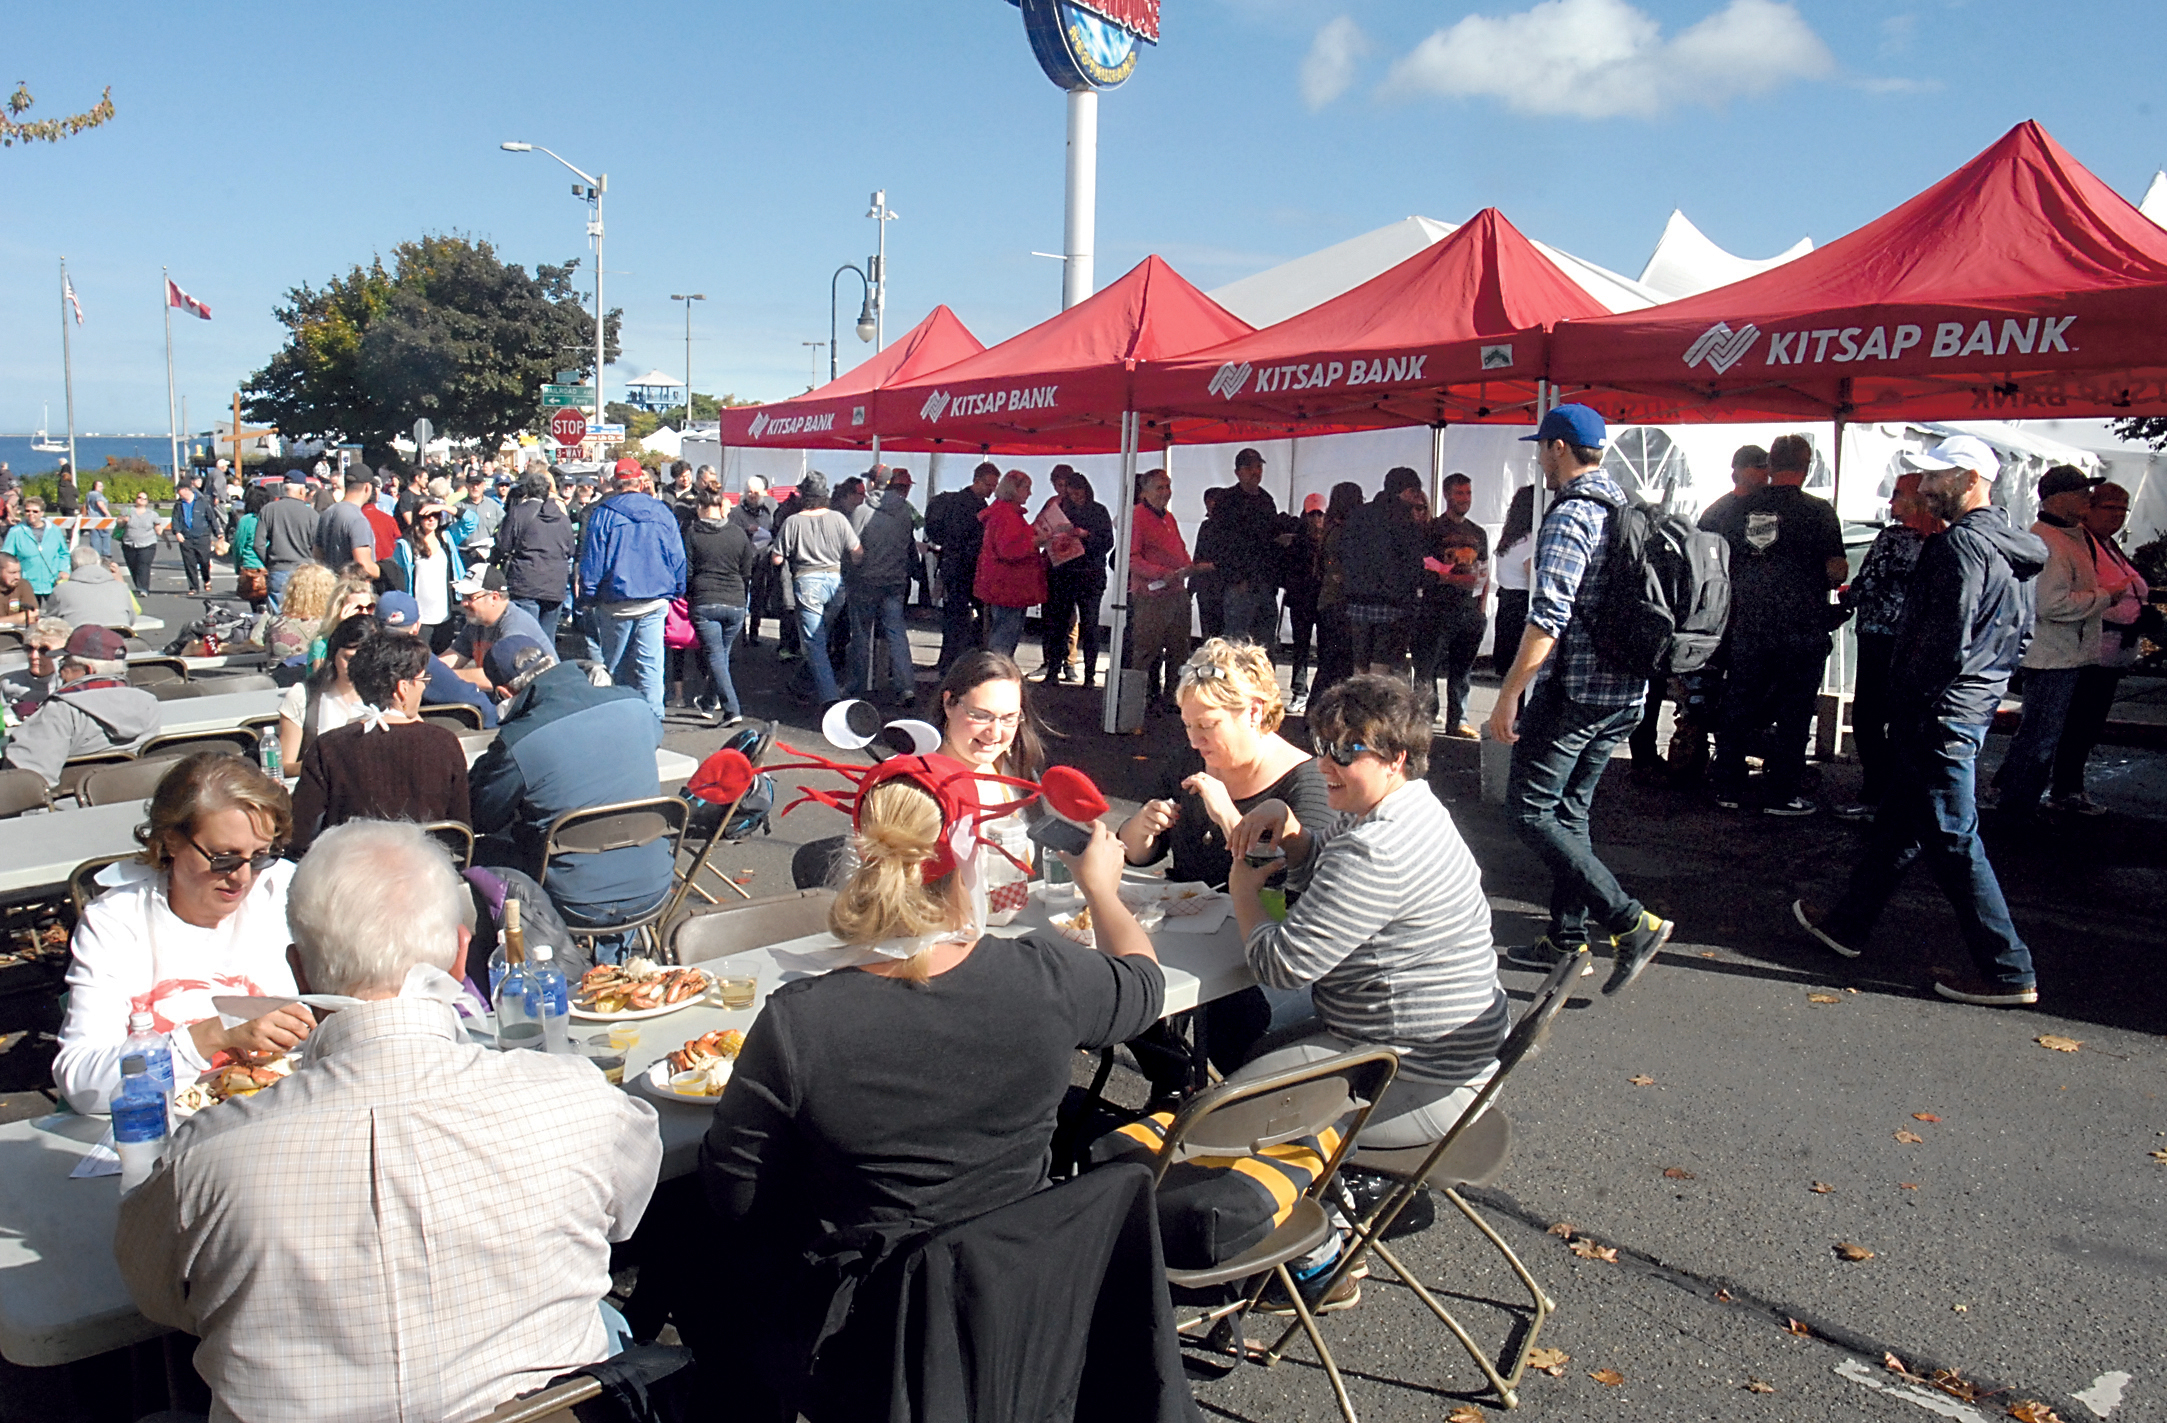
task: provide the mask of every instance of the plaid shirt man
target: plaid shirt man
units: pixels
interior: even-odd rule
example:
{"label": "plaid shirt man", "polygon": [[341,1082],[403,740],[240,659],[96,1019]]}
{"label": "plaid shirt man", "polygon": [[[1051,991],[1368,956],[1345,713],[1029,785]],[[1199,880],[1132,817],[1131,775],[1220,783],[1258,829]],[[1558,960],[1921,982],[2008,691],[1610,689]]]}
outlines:
{"label": "plaid shirt man", "polygon": [[[1606,559],[1611,508],[1626,501],[1622,489],[1598,466],[1561,487],[1539,531],[1533,564],[1527,621],[1559,641],[1557,647],[1536,675],[1535,686],[1554,676],[1567,699],[1589,707],[1614,708],[1639,705],[1647,688],[1647,676],[1622,672],[1598,660],[1588,617],[1576,616],[1582,591],[1599,589]],[[1614,501],[1609,507],[1598,499]]]}

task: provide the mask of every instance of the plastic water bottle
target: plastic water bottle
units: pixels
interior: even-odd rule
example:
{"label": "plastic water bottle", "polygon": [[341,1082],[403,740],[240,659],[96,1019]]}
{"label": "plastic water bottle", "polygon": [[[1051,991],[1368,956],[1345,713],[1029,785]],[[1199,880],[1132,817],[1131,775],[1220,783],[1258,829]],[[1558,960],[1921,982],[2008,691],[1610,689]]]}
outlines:
{"label": "plastic water bottle", "polygon": [[154,1016],[147,1012],[133,1012],[129,1020],[130,1034],[122,1046],[123,1055],[135,1055],[143,1058],[147,1074],[158,1086],[170,1104],[176,1090],[175,1077],[170,1048],[165,1038],[154,1031]]}
{"label": "plastic water bottle", "polygon": [[516,964],[508,967],[493,995],[497,1026],[497,1042],[501,1050],[544,1049],[546,1036],[545,988],[530,964]]}
{"label": "plastic water bottle", "polygon": [[274,780],[283,779],[282,753],[277,730],[273,727],[265,727],[259,733],[259,759],[262,770]]}
{"label": "plastic water bottle", "polygon": [[144,1058],[136,1053],[123,1057],[121,1087],[112,1100],[112,1128],[116,1151],[121,1163],[121,1193],[127,1194],[148,1179],[162,1155],[166,1144],[168,1099],[149,1074]]}
{"label": "plastic water bottle", "polygon": [[545,944],[532,946],[528,951],[532,962],[528,972],[540,985],[541,1020],[544,1030],[544,1047],[547,1052],[564,1054],[572,1051],[569,1034],[569,995],[566,977],[553,963],[553,948]]}

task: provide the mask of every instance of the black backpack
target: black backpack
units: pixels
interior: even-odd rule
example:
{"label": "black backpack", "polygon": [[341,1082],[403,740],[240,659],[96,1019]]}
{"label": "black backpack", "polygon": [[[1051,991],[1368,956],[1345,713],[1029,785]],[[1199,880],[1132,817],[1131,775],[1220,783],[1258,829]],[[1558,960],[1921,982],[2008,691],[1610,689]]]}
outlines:
{"label": "black backpack", "polygon": [[1664,513],[1637,500],[1619,504],[1592,492],[1566,496],[1600,504],[1611,511],[1602,586],[1595,592],[1590,612],[1593,643],[1599,659],[1617,670],[1654,677],[1698,671],[1707,665],[1722,642],[1730,605],[1729,542],[1722,536],[1699,529],[1689,517]]}

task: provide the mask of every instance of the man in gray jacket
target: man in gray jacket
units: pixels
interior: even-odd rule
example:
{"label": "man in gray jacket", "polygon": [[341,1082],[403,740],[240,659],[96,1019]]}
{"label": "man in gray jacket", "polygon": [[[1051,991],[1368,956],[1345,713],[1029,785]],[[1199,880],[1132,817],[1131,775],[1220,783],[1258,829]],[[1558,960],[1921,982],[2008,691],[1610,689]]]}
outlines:
{"label": "man in gray jacket", "polygon": [[88,543],[79,543],[71,556],[71,574],[68,580],[58,585],[44,603],[43,612],[76,628],[87,624],[125,630],[133,627],[135,611],[125,585],[106,567],[98,550]]}
{"label": "man in gray jacket", "polygon": [[284,590],[295,569],[314,558],[314,536],[319,517],[310,500],[306,483],[291,475],[281,488],[283,497],[264,506],[258,515],[254,536],[254,552],[267,571],[269,608],[274,616],[280,611]]}
{"label": "man in gray jacket", "polygon": [[851,671],[845,695],[864,696],[872,692],[875,628],[888,642],[893,694],[904,707],[915,707],[915,674],[903,615],[917,544],[908,494],[914,482],[908,470],[882,471],[888,476],[885,491],[876,491],[868,474],[868,496],[851,515],[863,556],[851,572],[848,608],[852,626]]}
{"label": "man in gray jacket", "polygon": [[65,646],[59,670],[59,688],[12,735],[4,757],[7,767],[37,771],[50,786],[57,786],[65,762],[77,756],[135,746],[161,728],[161,704],[148,692],[129,686],[126,680],[126,646],[121,634],[103,626],[76,627]]}

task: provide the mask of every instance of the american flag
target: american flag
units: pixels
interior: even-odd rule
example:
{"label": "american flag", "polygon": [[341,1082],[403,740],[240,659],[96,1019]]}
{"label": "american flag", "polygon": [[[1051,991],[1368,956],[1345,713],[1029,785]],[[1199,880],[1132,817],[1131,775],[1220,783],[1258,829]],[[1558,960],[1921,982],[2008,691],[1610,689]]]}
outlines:
{"label": "american flag", "polygon": [[189,295],[168,277],[166,281],[168,306],[191,312],[202,319],[209,320],[212,316],[210,308],[205,304]]}
{"label": "american flag", "polygon": [[63,274],[64,298],[73,310],[78,325],[84,324],[83,312],[70,278]]}

